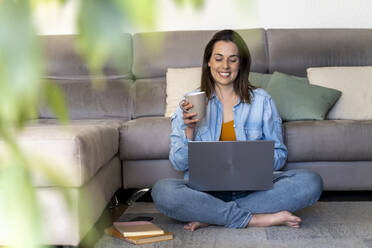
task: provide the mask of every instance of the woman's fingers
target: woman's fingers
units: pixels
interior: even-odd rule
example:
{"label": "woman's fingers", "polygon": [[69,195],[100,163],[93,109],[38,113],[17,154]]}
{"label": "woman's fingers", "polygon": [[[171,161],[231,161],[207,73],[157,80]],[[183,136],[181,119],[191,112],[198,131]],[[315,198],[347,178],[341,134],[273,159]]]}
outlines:
{"label": "woman's fingers", "polygon": [[186,110],[186,112],[194,106],[190,103],[186,101],[184,101],[182,105],[182,109],[183,109],[185,113]]}
{"label": "woman's fingers", "polygon": [[185,125],[189,126],[190,128],[194,128],[199,120],[200,119],[191,119],[197,115],[195,112],[188,112],[193,106],[192,104],[186,101],[184,101],[181,106],[184,112],[183,113],[183,118]]}
{"label": "woman's fingers", "polygon": [[192,119],[194,120],[189,119],[185,119],[184,121],[185,125],[189,126],[190,127],[195,127],[197,123],[199,120],[200,119]]}
{"label": "woman's fingers", "polygon": [[196,113],[184,113],[183,118],[185,125],[190,126],[188,127],[194,128],[199,120],[200,119],[190,119],[195,116],[196,116]]}
{"label": "woman's fingers", "polygon": [[197,115],[195,112],[185,113],[187,112],[183,113],[183,117],[184,121],[185,119],[189,119]]}

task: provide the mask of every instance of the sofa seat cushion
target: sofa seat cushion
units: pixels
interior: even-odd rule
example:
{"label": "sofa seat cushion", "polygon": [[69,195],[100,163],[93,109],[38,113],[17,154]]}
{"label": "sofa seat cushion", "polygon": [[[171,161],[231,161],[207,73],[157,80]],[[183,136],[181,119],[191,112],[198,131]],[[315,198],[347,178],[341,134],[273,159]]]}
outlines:
{"label": "sofa seat cushion", "polygon": [[118,128],[122,123],[119,121],[74,121],[68,126],[62,126],[51,120],[49,121],[31,122],[19,136],[19,141],[23,149],[34,156],[34,159],[40,159],[45,162],[66,179],[60,182],[50,182],[36,170],[33,176],[35,186],[61,186],[78,187],[84,184],[95,175],[98,170],[118,153],[119,141],[119,133]]}
{"label": "sofa seat cushion", "polygon": [[284,139],[288,149],[288,162],[323,161],[365,161],[372,160],[372,147],[369,145],[372,138],[372,120],[365,121],[347,120],[324,120],[322,121],[296,121],[284,123]]}
{"label": "sofa seat cushion", "polygon": [[137,160],[160,159],[168,159],[169,155],[169,151],[171,127],[171,122],[169,117],[145,117],[125,122],[120,130],[120,158],[123,160]]}

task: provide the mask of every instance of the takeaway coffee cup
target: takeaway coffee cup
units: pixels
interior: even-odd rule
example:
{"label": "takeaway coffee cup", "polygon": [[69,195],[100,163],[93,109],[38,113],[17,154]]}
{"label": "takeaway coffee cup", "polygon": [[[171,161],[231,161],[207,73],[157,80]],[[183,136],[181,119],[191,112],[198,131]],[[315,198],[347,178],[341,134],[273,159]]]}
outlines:
{"label": "takeaway coffee cup", "polygon": [[[185,112],[195,112],[197,115],[191,118],[193,119],[197,119],[202,120],[200,119],[204,118],[206,109],[206,93],[203,91],[199,92],[192,92],[185,95],[185,100],[181,100],[180,105],[181,109]],[[183,109],[182,104],[186,101],[192,104],[193,106],[191,109],[187,110]]]}

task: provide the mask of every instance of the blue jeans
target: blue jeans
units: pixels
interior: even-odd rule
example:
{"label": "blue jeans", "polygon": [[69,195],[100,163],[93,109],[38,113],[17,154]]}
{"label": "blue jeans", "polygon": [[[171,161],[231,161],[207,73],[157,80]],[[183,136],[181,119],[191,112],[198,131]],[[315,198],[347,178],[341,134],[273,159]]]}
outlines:
{"label": "blue jeans", "polygon": [[273,213],[285,210],[292,212],[304,208],[313,204],[318,200],[322,192],[323,186],[323,182],[320,176],[314,172],[303,170],[289,170],[274,175],[273,183],[273,188],[265,191],[222,192],[203,192],[192,189],[187,185],[187,181],[180,179],[173,179],[169,178],[158,181],[152,189],[152,197],[156,207],[163,214],[170,217],[184,222],[197,221],[217,225],[222,225],[231,228],[242,228],[246,227],[251,219],[253,214],[260,213]]}

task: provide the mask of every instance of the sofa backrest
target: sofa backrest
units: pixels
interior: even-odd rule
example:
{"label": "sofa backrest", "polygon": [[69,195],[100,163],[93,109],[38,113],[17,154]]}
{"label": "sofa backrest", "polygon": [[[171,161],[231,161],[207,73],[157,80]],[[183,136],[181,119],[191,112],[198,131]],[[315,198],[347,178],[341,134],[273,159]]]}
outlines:
{"label": "sofa backrest", "polygon": [[[88,71],[84,63],[74,50],[73,41],[77,36],[72,35],[42,36],[47,57],[47,68],[44,80],[52,79],[61,86],[66,96],[71,119],[106,118],[114,118],[129,119],[150,116],[163,116],[165,111],[166,97],[166,74],[167,68],[180,68],[201,66],[204,47],[216,31],[173,31],[169,32],[140,33],[132,35],[123,33],[123,46],[128,51],[119,64],[119,70],[115,69],[110,62],[103,68],[108,85],[104,91],[97,91],[93,89]],[[310,67],[333,66],[349,66],[372,65],[372,29],[248,29],[238,31],[246,42],[250,50],[252,58],[251,70],[257,72],[270,73],[277,71],[300,76],[306,76],[306,69]],[[47,108],[40,108],[40,118],[55,118]]]}
{"label": "sofa backrest", "polygon": [[341,66],[357,66],[372,65],[372,29],[270,29],[266,31],[267,35],[267,40],[269,60],[269,72],[279,71],[285,73],[301,76],[306,76],[306,69],[310,67]]}
{"label": "sofa backrest", "polygon": [[[105,90],[101,91],[93,89],[92,83],[91,79],[99,76],[90,74],[81,56],[76,53],[74,46],[75,35],[53,35],[41,36],[42,41],[46,58],[46,71],[43,80],[49,80],[57,84],[65,95],[70,117],[72,119],[94,119],[111,118],[130,119],[132,114],[132,102],[130,96],[130,89],[133,83],[132,78],[132,38],[130,34],[123,34],[122,37],[123,46],[126,51],[114,68],[112,59],[103,67],[104,77],[107,83]],[[39,110],[39,118],[55,118],[54,114],[48,109],[42,106]]]}

